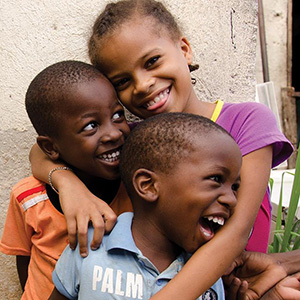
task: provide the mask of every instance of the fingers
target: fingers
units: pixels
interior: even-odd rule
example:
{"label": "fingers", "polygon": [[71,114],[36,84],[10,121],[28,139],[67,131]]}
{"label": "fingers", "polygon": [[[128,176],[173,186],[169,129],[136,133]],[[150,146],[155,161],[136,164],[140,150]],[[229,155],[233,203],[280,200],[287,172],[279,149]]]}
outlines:
{"label": "fingers", "polygon": [[108,207],[110,209],[101,209],[102,213],[102,215],[100,212],[100,217],[98,214],[92,217],[91,221],[93,225],[94,229],[93,239],[90,245],[91,249],[94,250],[98,249],[102,241],[102,240],[104,233],[107,233],[111,231],[115,224],[116,223],[117,217],[113,211]]}
{"label": "fingers", "polygon": [[248,284],[247,281],[242,281],[238,278],[235,277],[231,282],[230,286],[226,289],[226,299],[229,300],[245,300],[246,298],[246,292],[248,288]]}
{"label": "fingers", "polygon": [[75,218],[71,218],[67,219],[66,217],[67,224],[68,238],[70,247],[73,251],[76,247],[77,243],[77,229],[76,220]]}

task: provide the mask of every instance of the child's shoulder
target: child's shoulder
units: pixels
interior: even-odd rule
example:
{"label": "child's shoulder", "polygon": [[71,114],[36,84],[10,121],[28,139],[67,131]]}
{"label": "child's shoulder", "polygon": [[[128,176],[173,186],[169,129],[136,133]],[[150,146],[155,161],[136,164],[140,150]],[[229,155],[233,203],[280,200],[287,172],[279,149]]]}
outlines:
{"label": "child's shoulder", "polygon": [[259,113],[263,114],[272,113],[270,109],[265,105],[261,103],[255,102],[240,102],[238,103],[234,102],[228,103],[225,102],[223,106],[223,111],[229,113],[235,113],[233,114],[240,113],[244,113],[248,114]]}
{"label": "child's shoulder", "polygon": [[36,199],[36,197],[42,198],[47,196],[46,191],[46,186],[44,182],[38,180],[34,177],[33,176],[29,176],[20,180],[17,184],[14,185],[11,192],[11,197],[15,198],[20,205],[22,205],[26,202],[30,201],[33,202],[32,198],[33,199]]}

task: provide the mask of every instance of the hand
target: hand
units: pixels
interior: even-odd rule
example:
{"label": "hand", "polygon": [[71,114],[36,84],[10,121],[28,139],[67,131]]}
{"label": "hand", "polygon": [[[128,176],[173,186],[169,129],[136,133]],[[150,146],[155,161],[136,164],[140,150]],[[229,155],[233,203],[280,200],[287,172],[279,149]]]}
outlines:
{"label": "hand", "polygon": [[[230,285],[228,285],[225,291],[226,296],[226,300],[237,300],[242,299],[240,300],[246,299],[246,293],[248,289],[248,283],[247,281],[243,281],[238,278],[234,278],[231,282]],[[225,285],[225,281],[227,280],[223,278],[224,285]]]}
{"label": "hand", "polygon": [[[236,259],[224,278],[223,277],[224,284],[228,294],[232,297],[228,299],[235,299],[234,294],[238,300],[243,299],[251,300],[260,299],[264,294],[281,280],[288,275],[284,267],[274,258],[270,255],[256,252],[245,252]],[[248,285],[247,290],[244,292],[244,281],[247,281]]]}
{"label": "hand", "polygon": [[285,278],[278,283],[260,299],[265,300],[299,300],[300,298],[300,272],[290,276],[289,276]]}
{"label": "hand", "polygon": [[88,254],[87,235],[88,225],[90,221],[93,225],[94,231],[93,239],[90,246],[94,250],[99,247],[105,232],[110,232],[115,225],[117,217],[109,205],[92,194],[80,180],[76,177],[77,179],[75,183],[74,178],[66,184],[64,184],[64,188],[59,189],[60,193],[59,194],[60,201],[67,223],[68,236],[71,249],[75,249],[77,242],[77,230],[78,234],[79,250],[82,257],[86,257]]}

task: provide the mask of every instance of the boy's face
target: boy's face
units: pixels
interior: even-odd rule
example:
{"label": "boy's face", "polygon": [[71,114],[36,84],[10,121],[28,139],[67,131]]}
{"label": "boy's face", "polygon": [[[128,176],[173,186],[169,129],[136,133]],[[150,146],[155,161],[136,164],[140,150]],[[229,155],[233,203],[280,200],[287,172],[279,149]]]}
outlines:
{"label": "boy's face", "polygon": [[204,142],[195,141],[196,150],[190,155],[188,159],[182,159],[180,163],[168,175],[158,172],[159,196],[157,205],[159,210],[156,218],[159,223],[158,227],[166,238],[189,253],[193,253],[202,245],[213,238],[215,231],[229,218],[236,203],[237,190],[240,183],[241,154],[239,148],[231,138],[223,134],[214,134],[208,138],[205,146],[200,144]]}
{"label": "boy's face", "polygon": [[98,56],[101,57],[102,72],[108,77],[113,84],[118,94],[120,100],[131,112],[140,117],[146,118],[159,113],[166,112],[187,112],[193,100],[197,100],[191,83],[191,78],[188,66],[191,61],[191,50],[188,43],[185,39],[171,40],[167,30],[160,30],[152,24],[155,20],[149,18],[138,23],[134,20],[126,23],[121,26],[117,33],[108,37],[107,42],[102,48],[98,50]]}
{"label": "boy's face", "polygon": [[65,102],[62,107],[64,117],[60,121],[60,129],[59,136],[54,140],[61,158],[69,164],[88,175],[113,180],[119,177],[119,162],[120,150],[124,142],[125,137],[129,134],[129,128],[126,122],[123,109],[119,103],[115,91],[109,82],[99,76],[94,80],[79,84],[70,90],[69,98]]}

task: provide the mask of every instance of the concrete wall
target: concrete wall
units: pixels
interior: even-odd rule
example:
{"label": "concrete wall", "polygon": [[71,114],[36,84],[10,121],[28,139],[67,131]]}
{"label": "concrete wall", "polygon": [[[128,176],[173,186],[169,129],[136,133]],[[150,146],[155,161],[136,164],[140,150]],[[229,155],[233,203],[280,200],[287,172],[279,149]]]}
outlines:
{"label": "concrete wall", "polygon": [[[286,50],[287,42],[287,0],[263,0],[263,5],[265,25],[265,30],[267,49],[268,60],[270,81],[274,83],[275,94],[278,105],[279,114],[281,115],[281,88],[287,87],[287,48]],[[261,53],[260,52],[259,41],[257,44],[257,60],[256,75],[257,83],[263,83],[262,66],[260,58]]]}
{"label": "concrete wall", "polygon": [[[1,235],[9,200],[9,193],[12,186],[21,178],[30,174],[28,159],[29,150],[35,139],[35,134],[27,117],[24,106],[24,97],[26,89],[33,77],[45,67],[55,62],[66,59],[77,59],[87,61],[86,41],[89,35],[91,26],[97,14],[108,1],[54,0],[50,1],[38,0],[33,1],[25,0],[6,1],[1,0],[0,11],[0,28],[1,32],[0,49],[0,74],[1,78],[0,91],[0,134],[1,138],[0,163],[0,233]],[[200,98],[209,101],[221,98],[227,101],[254,101],[255,65],[255,56],[257,29],[257,5],[256,0],[221,0],[217,1],[201,0],[169,0],[165,3],[177,17],[193,47],[195,56],[195,62],[200,63],[200,70],[195,74],[198,80],[196,88]],[[0,299],[17,299],[21,297],[15,267],[15,258],[0,254]]]}

